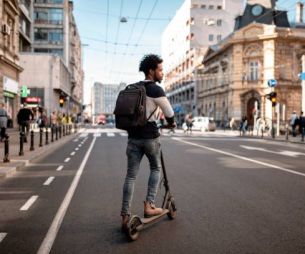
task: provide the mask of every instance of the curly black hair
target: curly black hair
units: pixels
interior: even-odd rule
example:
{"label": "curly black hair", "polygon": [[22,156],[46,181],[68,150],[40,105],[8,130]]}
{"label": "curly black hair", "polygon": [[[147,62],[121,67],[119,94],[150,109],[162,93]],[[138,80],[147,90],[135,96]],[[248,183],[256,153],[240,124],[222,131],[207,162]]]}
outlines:
{"label": "curly black hair", "polygon": [[159,64],[163,62],[162,57],[161,59],[158,55],[152,54],[146,54],[148,55],[144,55],[144,56],[141,60],[139,67],[139,71],[142,72],[144,72],[145,75],[148,75],[150,69],[151,70],[156,70]]}

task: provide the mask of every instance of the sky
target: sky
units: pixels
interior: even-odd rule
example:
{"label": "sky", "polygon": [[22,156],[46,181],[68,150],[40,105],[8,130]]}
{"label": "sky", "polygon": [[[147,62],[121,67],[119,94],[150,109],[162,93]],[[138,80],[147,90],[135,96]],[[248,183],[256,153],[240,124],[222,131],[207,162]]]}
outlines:
{"label": "sky", "polygon": [[[128,83],[135,82],[144,78],[143,74],[138,72],[138,68],[139,62],[143,55],[149,53],[161,54],[161,39],[163,31],[184,1],[185,0],[82,0],[74,0],[74,15],[83,46],[83,66],[85,74],[84,89],[84,104],[90,104],[91,88],[95,82],[100,82],[104,84],[118,84],[122,82]],[[291,20],[294,19],[295,6],[296,0],[279,0],[277,3],[277,8],[287,10]],[[120,17],[125,17],[128,21],[124,23],[120,22]],[[301,0],[304,4],[305,0]]]}

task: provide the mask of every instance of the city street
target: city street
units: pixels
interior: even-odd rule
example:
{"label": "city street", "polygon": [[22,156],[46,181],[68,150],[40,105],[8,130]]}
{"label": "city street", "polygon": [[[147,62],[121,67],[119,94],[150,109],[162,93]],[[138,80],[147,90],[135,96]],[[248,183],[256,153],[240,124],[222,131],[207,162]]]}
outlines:
{"label": "city street", "polygon": [[[190,134],[181,133],[169,134],[165,130],[161,140],[171,191],[174,196],[178,210],[176,220],[170,220],[166,217],[155,224],[142,231],[138,240],[131,243],[121,231],[121,220],[120,213],[123,183],[126,171],[126,150],[127,134],[114,128],[87,128],[47,157],[30,164],[10,177],[0,180],[0,253],[94,253],[157,253],[161,254],[180,253],[256,253],[305,253],[305,205],[304,198],[305,188],[305,145],[242,137],[228,134],[194,132]],[[148,161],[144,159],[137,179],[132,207],[133,213],[142,216],[148,176]],[[158,198],[159,204],[164,192],[161,187]]]}

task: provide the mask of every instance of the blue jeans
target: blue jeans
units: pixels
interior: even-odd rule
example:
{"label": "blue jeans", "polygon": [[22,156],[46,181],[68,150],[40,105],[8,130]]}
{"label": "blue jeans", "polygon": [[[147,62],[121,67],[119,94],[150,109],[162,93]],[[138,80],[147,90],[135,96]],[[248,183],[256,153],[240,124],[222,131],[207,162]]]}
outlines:
{"label": "blue jeans", "polygon": [[126,151],[127,159],[127,172],[124,184],[123,191],[123,197],[121,214],[130,214],[130,208],[134,190],[134,185],[138,171],[139,171],[140,163],[142,159],[144,154],[145,154],[149,161],[150,169],[150,174],[148,182],[148,186],[146,198],[146,201],[154,203],[157,193],[158,185],[160,180],[161,172],[161,148],[160,137],[153,139],[128,139],[128,143]]}

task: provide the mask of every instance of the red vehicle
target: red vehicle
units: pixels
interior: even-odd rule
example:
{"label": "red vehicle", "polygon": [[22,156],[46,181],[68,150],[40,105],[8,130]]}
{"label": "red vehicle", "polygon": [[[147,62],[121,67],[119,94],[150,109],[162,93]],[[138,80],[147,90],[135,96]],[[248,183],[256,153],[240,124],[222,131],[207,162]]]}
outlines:
{"label": "red vehicle", "polygon": [[104,125],[106,122],[106,116],[104,114],[100,114],[98,117],[97,122],[99,125]]}

